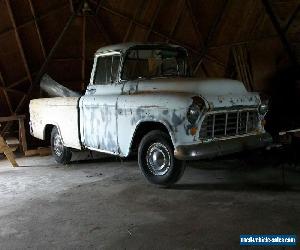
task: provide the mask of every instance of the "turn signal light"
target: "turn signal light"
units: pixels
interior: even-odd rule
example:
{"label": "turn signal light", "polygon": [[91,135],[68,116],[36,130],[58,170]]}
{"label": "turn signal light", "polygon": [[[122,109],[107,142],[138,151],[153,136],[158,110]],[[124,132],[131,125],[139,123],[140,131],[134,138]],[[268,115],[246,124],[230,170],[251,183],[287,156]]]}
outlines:
{"label": "turn signal light", "polygon": [[190,130],[191,135],[194,135],[192,136],[196,135],[197,131],[197,128],[196,127],[192,127]]}

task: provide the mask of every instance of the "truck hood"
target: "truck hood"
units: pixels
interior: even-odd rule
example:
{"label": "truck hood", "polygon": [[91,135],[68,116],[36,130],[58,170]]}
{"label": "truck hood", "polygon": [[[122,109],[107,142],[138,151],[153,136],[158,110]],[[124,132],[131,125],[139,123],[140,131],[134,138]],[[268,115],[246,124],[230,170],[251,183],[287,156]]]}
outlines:
{"label": "truck hood", "polygon": [[210,108],[217,108],[237,106],[256,106],[260,104],[260,99],[258,93],[252,92],[248,92],[244,86],[242,82],[236,80],[226,79],[211,79],[189,78],[179,78],[176,77],[172,78],[159,78],[147,80],[139,80],[137,87],[137,92],[170,92],[189,93],[192,95],[197,95],[202,97],[207,103]]}

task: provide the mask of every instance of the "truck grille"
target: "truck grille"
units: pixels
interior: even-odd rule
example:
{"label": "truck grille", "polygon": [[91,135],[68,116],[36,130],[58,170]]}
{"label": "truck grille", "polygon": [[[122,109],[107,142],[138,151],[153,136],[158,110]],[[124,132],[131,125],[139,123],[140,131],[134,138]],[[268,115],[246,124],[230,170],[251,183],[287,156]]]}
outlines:
{"label": "truck grille", "polygon": [[202,123],[199,135],[200,139],[216,138],[221,137],[240,135],[253,132],[257,128],[258,124],[258,112],[255,110],[246,110],[244,111],[238,111],[222,113],[218,113],[208,114],[204,119]]}

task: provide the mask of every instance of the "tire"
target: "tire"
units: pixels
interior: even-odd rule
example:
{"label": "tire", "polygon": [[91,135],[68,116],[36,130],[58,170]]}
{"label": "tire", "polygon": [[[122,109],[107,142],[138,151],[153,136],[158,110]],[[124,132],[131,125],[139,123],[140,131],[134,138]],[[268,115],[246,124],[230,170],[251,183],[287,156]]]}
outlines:
{"label": "tire", "polygon": [[146,134],[141,141],[138,150],[138,160],[139,166],[144,175],[149,182],[153,184],[165,186],[169,186],[177,182],[182,176],[184,172],[185,168],[185,163],[174,158],[174,152],[173,147],[169,135],[163,132],[158,130],[154,130]]}
{"label": "tire", "polygon": [[70,162],[72,155],[70,148],[63,146],[63,144],[61,136],[57,128],[58,127],[53,127],[51,134],[51,148],[52,154],[56,162],[60,163],[61,164],[67,164]]}

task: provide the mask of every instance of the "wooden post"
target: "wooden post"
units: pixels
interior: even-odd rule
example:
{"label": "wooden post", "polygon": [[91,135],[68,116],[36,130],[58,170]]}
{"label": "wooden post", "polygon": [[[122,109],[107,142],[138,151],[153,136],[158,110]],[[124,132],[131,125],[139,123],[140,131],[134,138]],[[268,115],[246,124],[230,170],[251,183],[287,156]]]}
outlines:
{"label": "wooden post", "polygon": [[13,151],[11,149],[6,143],[2,136],[0,136],[0,153],[4,153],[7,159],[9,160],[13,167],[18,167],[18,165],[15,159],[15,157]]}
{"label": "wooden post", "polygon": [[18,121],[19,129],[19,136],[20,148],[24,154],[27,150],[27,146],[26,133],[24,123],[25,115],[12,115],[14,116],[4,117],[0,117],[0,123],[3,122],[7,122],[7,123],[15,121]]}
{"label": "wooden post", "polygon": [[24,154],[27,150],[27,146],[26,133],[24,123],[24,118],[20,118],[18,119],[19,123],[19,139],[21,144],[21,148]]}

